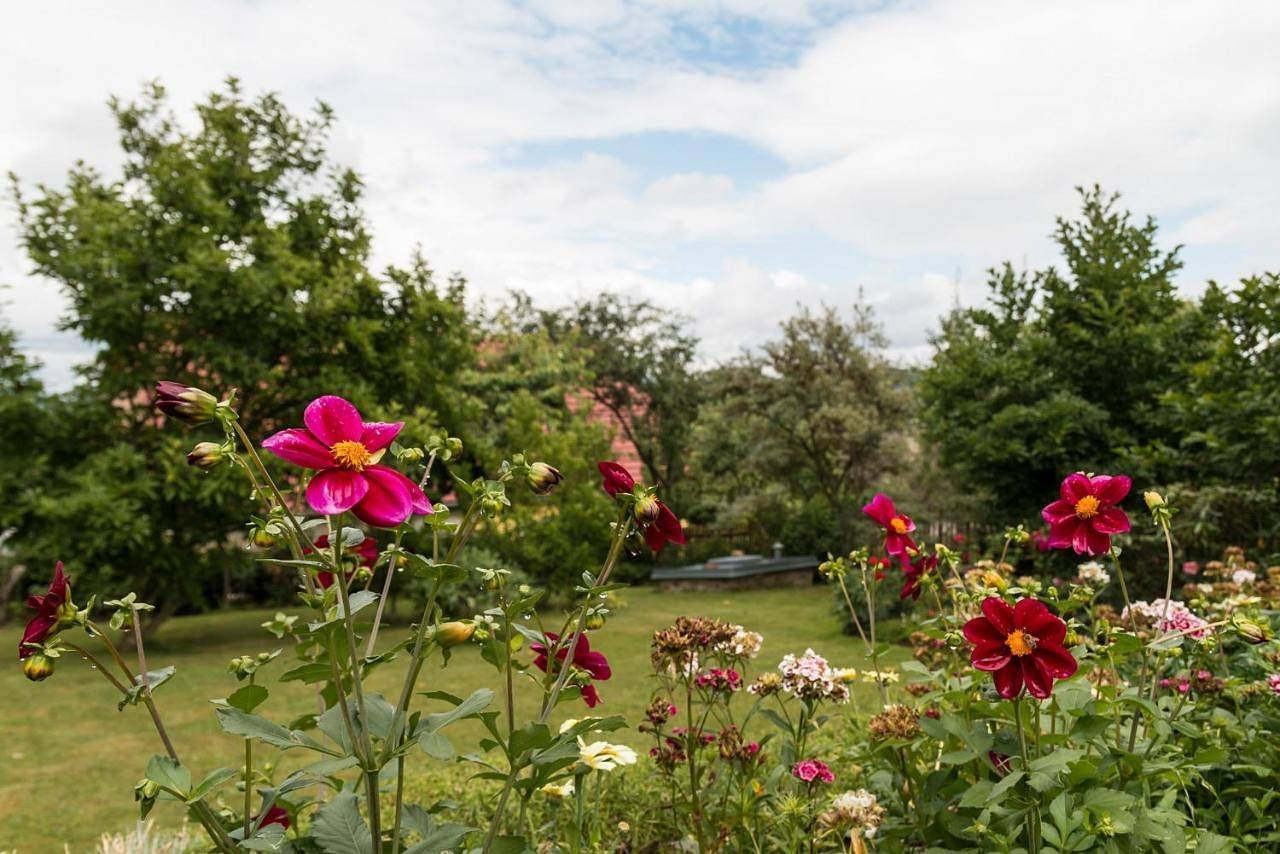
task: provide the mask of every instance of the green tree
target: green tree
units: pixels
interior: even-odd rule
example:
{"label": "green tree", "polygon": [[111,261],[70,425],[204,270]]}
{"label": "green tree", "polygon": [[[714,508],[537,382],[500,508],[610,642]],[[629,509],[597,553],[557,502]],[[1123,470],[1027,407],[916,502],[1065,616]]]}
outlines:
{"label": "green tree", "polygon": [[294,116],[274,94],[249,99],[234,79],[195,108],[194,126],[173,115],[162,86],[151,85],[137,102],[110,101],[124,155],[123,175],[111,180],[81,162],[71,169],[64,187],[39,186],[32,197],[13,179],[23,245],[37,273],[59,286],[71,304],[61,328],[77,331],[95,350],[75,389],[51,404],[51,427],[39,439],[48,474],[29,498],[29,516],[13,540],[20,551],[49,563],[61,556],[77,574],[91,573],[98,588],[135,587],[164,614],[215,599],[228,572],[247,570],[245,552],[227,547],[227,535],[242,524],[251,507],[234,472],[196,473],[182,461],[189,439],[174,425],[162,426],[149,404],[150,388],[157,379],[174,379],[220,391],[236,386],[245,426],[253,436],[298,423],[304,404],[320,393],[341,393],[373,417],[412,407],[445,424],[453,419],[449,379],[473,360],[474,347],[460,280],[441,286],[421,258],[380,278],[368,270],[370,240],[361,205],[361,182],[354,172],[331,164],[325,149],[334,114],[322,103],[307,117]]}
{"label": "green tree", "polygon": [[697,471],[721,507],[753,508],[753,522],[793,549],[841,552],[853,544],[859,505],[877,481],[904,464],[911,402],[900,375],[881,354],[885,341],[868,305],[856,304],[848,320],[828,306],[815,312],[805,308],[781,323],[779,337],[715,371],[709,379],[708,398],[714,402],[702,409],[698,434],[704,443],[698,455]]}
{"label": "green tree", "polygon": [[991,272],[987,305],[952,310],[933,339],[934,358],[920,380],[925,432],[947,466],[983,497],[984,521],[996,524],[1032,519],[1054,494],[1063,475],[1076,470],[1111,471],[1121,466],[1140,479],[1155,477],[1157,472],[1133,470],[1133,449],[1158,440],[1171,426],[1162,399],[1165,391],[1177,383],[1189,343],[1186,334],[1196,312],[1176,295],[1173,277],[1181,266],[1177,251],[1160,248],[1155,220],[1137,221],[1118,205],[1118,197],[1094,188],[1081,191],[1082,209],[1078,219],[1059,218],[1054,236],[1065,262],[1065,270],[1017,271],[1008,263]]}

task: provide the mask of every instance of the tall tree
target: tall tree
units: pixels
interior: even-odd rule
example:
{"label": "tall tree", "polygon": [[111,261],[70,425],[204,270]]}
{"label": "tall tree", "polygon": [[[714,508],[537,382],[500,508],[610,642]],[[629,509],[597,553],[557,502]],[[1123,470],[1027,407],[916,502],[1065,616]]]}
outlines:
{"label": "tall tree", "polygon": [[[48,563],[61,556],[78,573],[92,572],[100,587],[135,586],[165,612],[213,599],[228,564],[244,569],[243,553],[219,546],[248,513],[244,488],[231,471],[201,476],[182,463],[188,439],[173,425],[162,431],[148,401],[155,380],[174,379],[219,390],[237,387],[245,427],[256,436],[295,421],[306,402],[320,393],[342,393],[373,417],[404,405],[424,410],[440,421],[452,420],[449,378],[471,361],[473,350],[461,281],[441,286],[421,259],[380,279],[368,269],[370,238],[360,204],[362,188],[356,173],[332,164],[325,149],[334,114],[322,103],[308,116],[295,115],[273,94],[249,99],[234,79],[195,108],[194,125],[174,115],[158,83],[135,102],[110,101],[124,156],[123,174],[112,180],[80,162],[71,169],[64,187],[38,186],[32,198],[14,182],[22,242],[36,272],[61,288],[71,305],[61,327],[76,331],[95,348],[76,388],[57,402],[52,427],[41,439],[49,472],[15,541],[20,548]],[[196,491],[189,481],[205,477]]]}

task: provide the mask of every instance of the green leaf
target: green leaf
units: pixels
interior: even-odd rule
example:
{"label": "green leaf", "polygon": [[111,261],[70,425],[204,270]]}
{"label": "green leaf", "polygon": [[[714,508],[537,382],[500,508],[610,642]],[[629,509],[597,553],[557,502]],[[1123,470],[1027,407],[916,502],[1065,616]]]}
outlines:
{"label": "green leaf", "polygon": [[308,663],[285,672],[279,677],[279,681],[285,682],[290,681],[298,681],[308,684],[313,684],[328,681],[332,675],[332,667],[326,662],[319,663]]}
{"label": "green leaf", "polygon": [[524,837],[500,836],[495,839],[493,844],[489,850],[491,854],[524,854],[531,849]]}
{"label": "green leaf", "polygon": [[330,776],[348,768],[353,767],[359,764],[358,758],[354,756],[344,756],[321,760],[299,769],[301,773],[313,774],[319,776]]}
{"label": "green leaf", "polygon": [[479,689],[463,700],[444,692],[422,692],[422,695],[434,699],[442,699],[455,704],[454,708],[449,711],[427,715],[423,719],[420,729],[426,732],[435,732],[458,720],[474,716],[488,706],[494,698],[494,692],[489,689]]}
{"label": "green leaf", "polygon": [[230,706],[214,709],[221,729],[227,733],[260,740],[267,744],[285,750],[301,747],[328,752],[325,748],[300,731],[287,729],[280,725],[259,716],[246,713]]}
{"label": "green leaf", "polygon": [[422,733],[418,740],[422,750],[434,758],[445,761],[453,759],[456,755],[456,751],[451,741],[444,734],[437,732]]}
{"label": "green leaf", "polygon": [[226,702],[231,706],[245,713],[251,713],[259,705],[267,699],[269,692],[265,687],[258,685],[245,685],[226,698]]}
{"label": "green leaf", "polygon": [[[404,854],[436,854],[440,852],[459,850],[462,842],[468,834],[475,832],[478,829],[455,823],[446,823],[438,826],[432,833],[424,835],[423,839],[408,849]],[[499,851],[496,843],[491,851]]]}
{"label": "green leaf", "polygon": [[1005,793],[1011,789],[1025,776],[1023,771],[1017,770],[1011,772],[993,785],[990,791],[989,801],[998,801]]}
{"label": "green leaf", "polygon": [[510,754],[514,757],[522,755],[527,751],[546,748],[553,742],[549,727],[544,724],[531,723],[511,733],[508,746]]}
{"label": "green leaf", "polygon": [[240,848],[255,851],[276,851],[281,850],[285,842],[285,833],[284,828],[275,824],[260,828],[251,838],[238,843]]}
{"label": "green leaf", "polygon": [[1235,844],[1231,838],[1210,832],[1204,831],[1197,838],[1194,854],[1228,854],[1235,851]]}
{"label": "green leaf", "polygon": [[[140,675],[135,675],[133,684],[128,691],[117,704],[118,710],[123,711],[126,705],[135,705],[142,700],[146,689],[143,686]],[[147,682],[152,693],[175,675],[176,670],[174,666],[168,666],[161,668],[147,671]]]}
{"label": "green leaf", "polygon": [[352,792],[340,792],[318,810],[312,823],[311,830],[314,840],[325,854],[373,854],[369,830],[359,813],[357,798]]}
{"label": "green leaf", "polygon": [[192,789],[188,798],[188,803],[193,803],[201,798],[217,787],[241,774],[241,769],[223,767],[209,773]]}
{"label": "green leaf", "polygon": [[185,800],[191,787],[191,780],[190,773],[181,764],[166,756],[154,755],[148,763],[145,774],[146,778],[154,782],[167,791]]}

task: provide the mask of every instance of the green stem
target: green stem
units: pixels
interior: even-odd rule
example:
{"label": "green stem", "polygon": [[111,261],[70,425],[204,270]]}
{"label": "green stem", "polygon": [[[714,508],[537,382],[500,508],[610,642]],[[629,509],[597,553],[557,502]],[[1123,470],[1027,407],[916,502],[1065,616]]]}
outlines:
{"label": "green stem", "polygon": [[[1015,716],[1015,726],[1017,730],[1024,773],[1029,773],[1029,756],[1025,731],[1022,718],[1022,707],[1023,699],[1020,695],[1013,700]],[[1038,808],[1033,805],[1032,809],[1028,812],[1026,822],[1028,841],[1029,854],[1039,854],[1038,829],[1039,817]]]}
{"label": "green stem", "polygon": [[246,737],[245,742],[244,800],[243,838],[247,839],[250,835],[250,829],[252,802],[252,770],[253,766],[252,747],[252,739]]}
{"label": "green stem", "polygon": [[403,526],[396,528],[394,547],[386,568],[386,576],[366,646],[365,657],[367,658],[373,655],[377,637],[382,620],[393,577],[395,573],[403,534]]}

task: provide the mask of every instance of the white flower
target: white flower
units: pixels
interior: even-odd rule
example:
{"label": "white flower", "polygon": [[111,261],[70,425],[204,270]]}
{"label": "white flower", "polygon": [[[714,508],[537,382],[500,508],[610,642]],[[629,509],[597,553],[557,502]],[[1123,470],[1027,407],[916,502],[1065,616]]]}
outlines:
{"label": "white flower", "polygon": [[1110,575],[1098,561],[1090,561],[1078,565],[1078,574],[1081,580],[1089,584],[1100,587],[1106,584],[1110,581]]}
{"label": "white flower", "polygon": [[730,639],[718,645],[716,650],[722,653],[750,659],[754,658],[758,655],[763,639],[759,633],[748,631],[741,624],[735,627],[735,635]]}
{"label": "white flower", "polygon": [[1232,574],[1231,579],[1235,584],[1242,585],[1253,583],[1256,579],[1256,574],[1248,569],[1242,568],[1235,570]]}
{"label": "white flower", "polygon": [[541,787],[540,791],[549,796],[556,799],[564,799],[573,796],[575,790],[573,778],[569,778],[560,783],[548,783]]}
{"label": "white flower", "polygon": [[592,770],[608,771],[619,766],[637,763],[637,755],[632,748],[622,745],[616,745],[601,741],[587,744],[579,737],[580,761]]}
{"label": "white flower", "polygon": [[563,734],[579,723],[579,719],[568,718],[559,726],[559,733]]}

